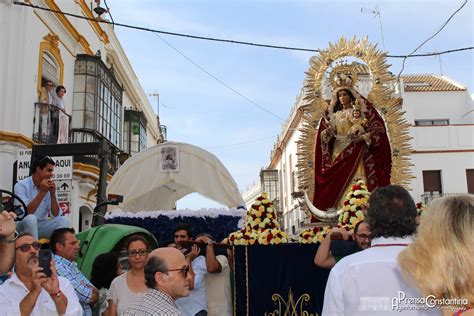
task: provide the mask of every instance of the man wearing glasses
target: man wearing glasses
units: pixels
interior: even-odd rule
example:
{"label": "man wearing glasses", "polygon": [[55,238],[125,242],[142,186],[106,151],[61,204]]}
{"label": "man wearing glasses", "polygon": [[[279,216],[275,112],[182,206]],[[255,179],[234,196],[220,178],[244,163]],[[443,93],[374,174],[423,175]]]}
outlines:
{"label": "man wearing glasses", "polygon": [[[57,201],[56,190],[56,186],[54,182],[51,178],[53,174],[55,163],[49,156],[37,158],[32,167],[33,172],[32,176],[26,178],[18,182],[14,188],[15,193],[24,201],[27,206],[27,216],[20,221],[17,228],[19,232],[28,232],[37,239],[42,238],[49,238],[54,230],[59,228],[70,227],[69,219],[62,215]],[[51,216],[50,220],[47,216]]]}
{"label": "man wearing glasses", "polygon": [[61,228],[53,232],[50,241],[50,248],[54,254],[54,258],[57,268],[57,274],[65,278],[70,281],[78,297],[84,311],[84,316],[91,316],[92,312],[91,305],[95,304],[99,297],[99,292],[92,284],[82,273],[78,268],[75,260],[79,251],[79,242],[76,237],[74,229],[70,228]]}
{"label": "man wearing glasses", "polygon": [[372,235],[368,223],[364,221],[359,221],[354,227],[354,231],[352,235],[352,240],[350,240],[349,232],[342,228],[333,228],[327,235],[318,248],[317,252],[314,259],[314,263],[318,266],[325,269],[330,269],[335,266],[337,260],[362,250],[369,248],[371,244]]}
{"label": "man wearing glasses", "polygon": [[189,283],[191,279],[189,272],[189,266],[183,254],[175,248],[167,247],[156,249],[150,253],[145,269],[145,281],[149,291],[136,303],[130,306],[125,313],[124,316],[141,315],[161,315],[178,316],[182,315],[177,306],[175,300],[181,297],[185,297],[189,295]]}
{"label": "man wearing glasses", "polygon": [[26,234],[22,234],[15,240],[15,270],[12,275],[4,284],[0,286],[0,315],[10,315],[15,314],[39,316],[42,315],[82,315],[83,312],[73,288],[68,280],[57,275],[54,262],[52,260],[50,265],[51,273],[51,277],[46,277],[39,265],[38,257],[40,245],[33,236]]}

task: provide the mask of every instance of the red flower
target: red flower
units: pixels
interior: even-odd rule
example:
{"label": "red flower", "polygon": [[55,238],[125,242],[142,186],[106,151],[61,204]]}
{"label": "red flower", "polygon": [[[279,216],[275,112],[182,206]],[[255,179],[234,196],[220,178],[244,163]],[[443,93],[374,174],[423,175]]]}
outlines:
{"label": "red flower", "polygon": [[269,233],[266,238],[268,243],[269,242],[270,242],[273,237],[273,234],[271,233]]}
{"label": "red flower", "polygon": [[344,203],[345,206],[349,205],[349,200],[345,200]]}
{"label": "red flower", "polygon": [[353,185],[352,190],[355,191],[356,190],[360,190],[361,188],[361,186],[357,184],[355,185]]}
{"label": "red flower", "polygon": [[248,240],[251,238],[249,236],[245,234],[243,237],[243,239]]}
{"label": "red flower", "polygon": [[422,203],[421,202],[417,202],[419,203],[416,203],[416,208],[420,209],[422,207]]}
{"label": "red flower", "polygon": [[230,236],[229,240],[232,241],[234,241],[235,240],[235,236],[233,235],[231,236]]}
{"label": "red flower", "polygon": [[271,228],[275,228],[276,226],[274,222],[270,222],[268,226]]}

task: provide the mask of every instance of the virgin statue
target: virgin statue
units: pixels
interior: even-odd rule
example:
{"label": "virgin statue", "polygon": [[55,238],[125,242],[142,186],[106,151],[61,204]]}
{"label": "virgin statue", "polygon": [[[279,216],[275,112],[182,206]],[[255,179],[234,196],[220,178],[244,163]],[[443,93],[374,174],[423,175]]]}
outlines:
{"label": "virgin statue", "polygon": [[412,178],[410,157],[411,151],[409,129],[410,125],[406,120],[400,106],[401,99],[395,89],[396,81],[386,62],[386,53],[378,49],[376,44],[370,44],[367,38],[362,39],[341,37],[337,42],[331,44],[310,59],[310,66],[306,74],[301,104],[304,108],[301,134],[298,144],[298,174],[300,195],[296,195],[304,198],[303,207],[311,221],[333,221],[344,211],[343,204],[349,193],[354,186],[354,180],[364,180],[369,192],[379,187],[394,183],[408,187]]}
{"label": "virgin statue", "polygon": [[313,205],[319,209],[324,210],[337,207],[340,200],[354,179],[365,179],[369,191],[381,186],[390,185],[391,161],[391,150],[384,121],[371,102],[358,93],[353,86],[352,78],[348,75],[343,74],[335,76],[335,81],[332,100],[320,121],[315,141],[315,149],[314,190]]}

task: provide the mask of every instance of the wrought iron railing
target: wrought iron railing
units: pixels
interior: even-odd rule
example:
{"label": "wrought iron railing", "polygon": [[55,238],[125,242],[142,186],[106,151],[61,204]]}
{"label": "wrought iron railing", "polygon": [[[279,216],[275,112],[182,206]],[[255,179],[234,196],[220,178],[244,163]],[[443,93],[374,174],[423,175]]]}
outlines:
{"label": "wrought iron railing", "polygon": [[63,137],[63,142],[67,142],[68,137],[69,133],[69,128],[71,121],[71,116],[66,113],[62,110],[56,106],[51,104],[45,103],[35,103],[34,106],[35,107],[33,133],[33,141],[37,143],[44,144],[54,144],[58,142],[58,138],[60,131],[60,113],[65,114],[68,118],[68,123],[65,127],[68,134]]}
{"label": "wrought iron railing", "polygon": [[[117,171],[121,164],[119,159],[119,155],[123,153],[119,148],[114,145],[109,141],[101,134],[98,131],[90,129],[81,128],[79,129],[71,129],[70,134],[70,143],[88,143],[105,141],[108,145],[111,150],[109,158],[108,171],[109,173],[113,174]],[[92,165],[99,167],[99,155],[81,155],[74,157],[74,161]]]}

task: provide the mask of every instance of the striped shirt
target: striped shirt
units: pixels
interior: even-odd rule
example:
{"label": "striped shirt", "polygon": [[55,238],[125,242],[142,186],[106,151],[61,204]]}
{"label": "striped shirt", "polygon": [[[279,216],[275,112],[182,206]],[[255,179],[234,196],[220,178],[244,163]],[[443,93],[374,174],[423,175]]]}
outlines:
{"label": "striped shirt", "polygon": [[69,280],[73,286],[81,304],[84,310],[84,316],[91,316],[92,312],[90,304],[90,301],[92,297],[94,287],[90,281],[85,277],[77,267],[77,262],[72,262],[58,255],[54,255],[54,259],[56,266],[57,274]]}

